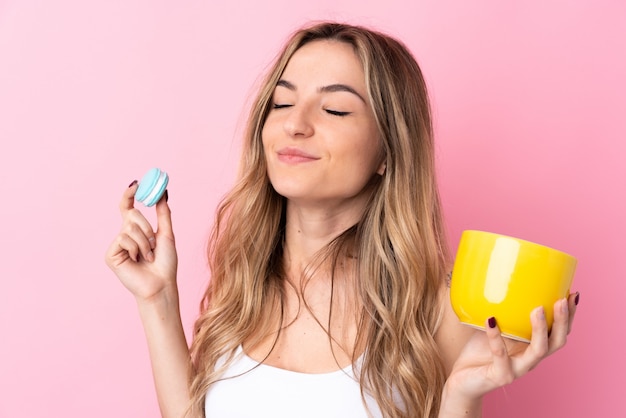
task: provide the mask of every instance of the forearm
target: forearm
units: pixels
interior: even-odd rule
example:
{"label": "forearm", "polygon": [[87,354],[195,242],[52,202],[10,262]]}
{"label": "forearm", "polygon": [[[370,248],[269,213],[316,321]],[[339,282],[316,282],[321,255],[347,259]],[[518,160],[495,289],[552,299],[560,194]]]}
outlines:
{"label": "forearm", "polygon": [[145,332],[150,356],[154,380],[161,413],[163,418],[179,418],[183,417],[189,405],[190,396],[188,387],[190,355],[181,320],[179,306],[177,289],[169,291],[165,291],[158,297],[148,301],[138,301],[138,307]]}
{"label": "forearm", "polygon": [[442,395],[442,399],[438,418],[482,418],[482,398],[474,399],[465,399],[457,393],[454,390],[448,383],[445,383]]}

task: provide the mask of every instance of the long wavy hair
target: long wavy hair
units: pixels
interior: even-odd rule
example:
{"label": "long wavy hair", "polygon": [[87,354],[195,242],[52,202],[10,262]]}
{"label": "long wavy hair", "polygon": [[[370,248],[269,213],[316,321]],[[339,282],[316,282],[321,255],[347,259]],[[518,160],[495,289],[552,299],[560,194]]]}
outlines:
{"label": "long wavy hair", "polygon": [[274,191],[267,175],[261,133],[271,105],[274,89],[292,55],[305,44],[318,40],[331,40],[351,44],[364,69],[367,91],[379,131],[386,165],[385,174],[373,180],[370,200],[361,219],[327,246],[324,251],[336,261],[347,247],[356,262],[355,294],[359,305],[357,345],[365,349],[358,375],[363,398],[367,394],[376,400],[385,418],[434,417],[438,412],[445,373],[434,337],[442,316],[441,289],[445,279],[448,256],[435,173],[435,153],[426,85],[418,64],[404,45],[387,35],[361,27],[335,23],[319,23],[294,33],[271,68],[252,107],[247,127],[238,181],[218,207],[208,249],[211,278],[201,304],[201,313],[194,327],[190,388],[192,399],[190,415],[202,415],[206,394],[212,384],[218,381],[234,357],[238,347],[259,335],[272,333],[270,314],[282,311],[286,285],[282,268],[286,200]]}

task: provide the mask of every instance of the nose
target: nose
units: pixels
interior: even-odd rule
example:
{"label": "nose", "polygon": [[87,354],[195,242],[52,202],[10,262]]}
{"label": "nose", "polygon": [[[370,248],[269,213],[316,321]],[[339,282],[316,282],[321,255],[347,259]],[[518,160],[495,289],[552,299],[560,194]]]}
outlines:
{"label": "nose", "polygon": [[312,121],[306,107],[302,106],[294,106],[290,109],[289,113],[284,122],[284,129],[287,134],[295,138],[306,138],[311,136],[314,132]]}

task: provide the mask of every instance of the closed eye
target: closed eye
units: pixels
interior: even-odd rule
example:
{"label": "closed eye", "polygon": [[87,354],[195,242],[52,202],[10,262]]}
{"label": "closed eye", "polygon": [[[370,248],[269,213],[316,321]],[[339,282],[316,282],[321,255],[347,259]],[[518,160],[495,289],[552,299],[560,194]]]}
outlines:
{"label": "closed eye", "polygon": [[289,104],[282,104],[277,103],[273,104],[273,109],[280,109],[290,107],[293,105]]}
{"label": "closed eye", "polygon": [[329,109],[325,109],[326,112],[332,115],[341,117],[349,115],[351,112],[338,111]]}

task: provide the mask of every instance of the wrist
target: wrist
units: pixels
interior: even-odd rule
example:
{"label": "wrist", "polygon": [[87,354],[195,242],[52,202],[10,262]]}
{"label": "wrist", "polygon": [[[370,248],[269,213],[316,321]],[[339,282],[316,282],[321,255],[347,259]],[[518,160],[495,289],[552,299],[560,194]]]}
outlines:
{"label": "wrist", "polygon": [[173,285],[164,288],[157,293],[148,298],[136,297],[136,302],[141,316],[155,314],[161,317],[170,316],[173,312],[179,315],[179,296],[177,286]]}
{"label": "wrist", "polygon": [[444,386],[442,393],[442,398],[438,418],[482,418],[482,397],[476,398],[471,398],[463,395],[460,390],[454,388],[456,387],[449,380]]}

